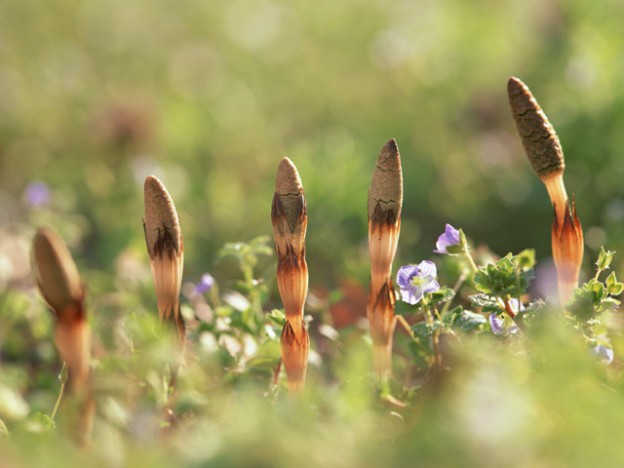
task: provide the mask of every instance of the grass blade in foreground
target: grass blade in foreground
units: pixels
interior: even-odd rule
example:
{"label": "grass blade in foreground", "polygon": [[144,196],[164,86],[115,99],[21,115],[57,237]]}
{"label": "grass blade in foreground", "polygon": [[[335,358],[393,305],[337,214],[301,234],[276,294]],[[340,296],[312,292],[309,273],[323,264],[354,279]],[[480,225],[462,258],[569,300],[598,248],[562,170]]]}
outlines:
{"label": "grass blade in foreground", "polygon": [[578,279],[583,256],[583,231],[577,215],[574,201],[570,202],[567,195],[563,179],[565,164],[561,145],[554,129],[528,88],[521,80],[511,76],[508,82],[508,94],[511,109],[528,158],[535,171],[546,187],[555,211],[555,217],[551,231],[553,258],[557,271],[560,302],[565,305],[571,297],[578,284]]}
{"label": "grass blade in foreground", "polygon": [[[55,319],[54,340],[62,360],[67,364],[69,389],[71,394],[70,406],[64,406],[63,412],[69,412],[67,419],[74,436],[81,445],[88,444],[91,432],[95,407],[92,395],[90,363],[91,351],[91,332],[86,316],[84,300],[85,294],[81,279],[72,257],[66,245],[56,232],[48,228],[42,228],[34,235],[32,251],[34,275],[40,292],[52,310]],[[75,409],[78,414],[72,414]]]}
{"label": "grass blade in foreground", "polygon": [[391,373],[391,359],[393,334],[396,323],[395,310],[395,294],[392,282],[392,265],[397,247],[400,231],[403,190],[402,170],[399,151],[395,140],[391,139],[383,147],[373,174],[368,196],[369,253],[371,264],[371,283],[367,313],[373,345],[374,368],[380,376]]}
{"label": "grass blade in foreground", "polygon": [[307,226],[307,212],[304,192],[299,175],[293,163],[286,157],[280,161],[277,173],[275,191],[272,203],[271,216],[275,239],[275,247],[278,259],[277,268],[277,279],[279,291],[284,305],[286,320],[281,337],[281,356],[287,374],[289,391],[295,391],[302,389],[304,385],[310,344],[309,337],[303,319],[305,302],[308,286],[308,272],[305,257],[305,237]]}

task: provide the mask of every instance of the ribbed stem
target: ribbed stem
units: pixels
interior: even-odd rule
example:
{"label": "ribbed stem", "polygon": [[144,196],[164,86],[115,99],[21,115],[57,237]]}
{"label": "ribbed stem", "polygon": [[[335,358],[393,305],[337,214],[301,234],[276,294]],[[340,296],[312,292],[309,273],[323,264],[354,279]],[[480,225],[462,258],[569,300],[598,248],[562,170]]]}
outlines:
{"label": "ribbed stem", "polygon": [[304,320],[304,308],[308,287],[308,271],[305,256],[305,237],[307,226],[307,209],[302,184],[295,166],[288,158],[283,158],[278,167],[275,189],[272,205],[271,216],[274,233],[277,258],[277,281],[287,320],[281,335],[281,357],[287,376],[289,390],[294,392],[303,389],[305,380],[310,343]]}
{"label": "ribbed stem", "polygon": [[393,335],[396,324],[395,310],[395,295],[392,283],[392,265],[396,251],[400,232],[400,218],[403,198],[402,173],[399,151],[395,140],[391,139],[382,147],[372,178],[368,196],[369,253],[371,265],[371,281],[367,311],[373,347],[373,361],[375,370],[380,378],[384,378],[391,374],[391,360]]}

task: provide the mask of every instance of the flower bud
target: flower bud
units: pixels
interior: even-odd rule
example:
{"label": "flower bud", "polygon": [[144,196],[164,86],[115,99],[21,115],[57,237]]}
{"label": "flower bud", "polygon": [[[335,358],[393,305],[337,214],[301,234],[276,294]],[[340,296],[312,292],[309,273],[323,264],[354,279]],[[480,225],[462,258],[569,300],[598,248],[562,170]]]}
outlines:
{"label": "flower bud", "polygon": [[179,312],[179,296],[182,278],[184,252],[182,234],[177,213],[173,201],[163,184],[154,176],[149,176],[145,179],[144,190],[145,211],[144,218],[144,226],[145,236],[156,293],[160,320],[164,321],[175,320],[181,339],[184,335],[184,325],[182,317]]}
{"label": "flower bud", "polygon": [[527,156],[534,170],[546,186],[552,203],[556,207],[559,224],[563,222],[563,208],[567,199],[567,195],[563,181],[563,175],[565,164],[562,148],[556,132],[527,86],[519,78],[511,77],[508,81],[508,94],[511,110]]}
{"label": "flower bud", "polygon": [[76,266],[66,245],[56,232],[49,228],[41,228],[35,235],[32,248],[34,273],[37,284],[42,295],[53,311],[57,314],[69,308],[77,309],[82,307],[84,296],[84,289]]}
{"label": "flower bud", "polygon": [[300,177],[295,166],[289,158],[285,157],[279,163],[276,179],[275,192],[272,205],[271,218],[278,250],[278,255],[286,255],[290,245],[295,252],[300,252],[304,247],[307,224],[307,210],[304,192]]}
{"label": "flower bud", "polygon": [[277,264],[277,281],[287,320],[282,332],[281,341],[281,354],[288,381],[289,390],[294,391],[301,390],[304,384],[310,343],[308,334],[303,323],[304,306],[308,288],[308,272],[305,256],[305,238],[307,226],[307,211],[305,197],[301,181],[295,166],[288,158],[283,158],[278,167],[275,189],[272,203],[271,216],[275,240],[275,247],[278,259]]}
{"label": "flower bud", "polygon": [[517,78],[511,77],[508,82],[508,92],[511,109],[527,155],[534,169],[546,187],[555,212],[552,230],[552,244],[553,258],[557,271],[560,302],[564,305],[571,297],[578,284],[578,278],[583,256],[583,232],[577,216],[574,201],[569,202],[563,179],[565,166],[562,148],[555,131],[537,102],[525,84]]}
{"label": "flower bud", "polygon": [[378,291],[391,275],[392,265],[396,251],[400,232],[400,219],[402,206],[403,190],[402,171],[399,151],[395,139],[390,139],[382,149],[373,174],[368,195],[369,243],[369,254],[371,262],[371,282]]}
{"label": "flower bud", "polygon": [[307,209],[302,184],[295,166],[288,158],[283,158],[279,165],[276,180],[275,192],[272,203],[271,218],[274,232],[276,253],[278,258],[277,271],[277,279],[280,295],[284,304],[285,314],[289,316],[302,316],[308,288],[308,271],[305,256],[305,237],[307,226]]}
{"label": "flower bud", "polygon": [[371,282],[367,312],[373,344],[375,370],[381,376],[391,371],[391,363],[392,337],[396,323],[394,312],[395,296],[392,284],[392,265],[397,247],[400,231],[403,192],[402,171],[399,151],[395,140],[391,139],[382,147],[372,178],[368,196],[369,253],[371,264]]}
{"label": "flower bud", "polygon": [[41,228],[35,235],[33,242],[33,270],[40,292],[54,313],[55,319],[55,327],[54,334],[56,346],[63,361],[67,363],[70,386],[74,392],[82,393],[87,389],[90,371],[91,337],[90,329],[86,317],[84,305],[84,288],[75,263],[66,245],[56,232],[48,228]]}

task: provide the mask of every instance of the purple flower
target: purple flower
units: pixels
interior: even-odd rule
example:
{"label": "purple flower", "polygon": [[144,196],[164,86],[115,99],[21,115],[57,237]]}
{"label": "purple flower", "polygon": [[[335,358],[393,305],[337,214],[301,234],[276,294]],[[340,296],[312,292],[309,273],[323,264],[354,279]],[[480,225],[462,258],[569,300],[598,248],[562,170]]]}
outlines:
{"label": "purple flower", "polygon": [[515,324],[505,326],[505,321],[506,320],[494,313],[491,313],[488,318],[490,325],[492,333],[498,336],[501,336],[511,334],[515,334],[519,332],[519,327]]}
{"label": "purple flower", "polygon": [[610,365],[614,358],[614,352],[612,348],[607,347],[599,344],[590,348],[591,353],[595,356],[600,363],[604,365]]}
{"label": "purple flower", "polygon": [[[495,313],[491,313],[488,318],[490,325],[492,333],[499,336],[511,334],[515,334],[519,332],[519,327],[514,323],[509,324],[506,319],[503,318]],[[516,299],[509,299],[509,303],[513,311],[517,314],[524,309],[524,307],[521,302]]]}
{"label": "purple flower", "polygon": [[432,251],[435,253],[445,254],[449,254],[448,247],[454,246],[458,246],[460,243],[460,232],[448,223],[445,225],[445,229],[444,233],[439,236],[436,245],[436,250]]}
{"label": "purple flower", "polygon": [[33,207],[41,207],[47,204],[50,198],[50,191],[48,186],[44,182],[38,181],[32,181],[26,188],[24,192],[24,198],[27,204]]}
{"label": "purple flower", "polygon": [[200,280],[197,284],[195,288],[195,293],[199,294],[203,294],[211,290],[214,285],[215,281],[212,275],[208,273],[202,275]]}
{"label": "purple flower", "polygon": [[413,305],[418,303],[422,299],[424,294],[437,291],[440,287],[436,280],[437,272],[436,266],[433,262],[426,260],[416,265],[407,265],[399,268],[396,279],[400,289],[401,300]]}
{"label": "purple flower", "polygon": [[505,331],[504,326],[504,320],[495,313],[491,313],[488,318],[490,325],[492,333],[499,336],[504,334]]}

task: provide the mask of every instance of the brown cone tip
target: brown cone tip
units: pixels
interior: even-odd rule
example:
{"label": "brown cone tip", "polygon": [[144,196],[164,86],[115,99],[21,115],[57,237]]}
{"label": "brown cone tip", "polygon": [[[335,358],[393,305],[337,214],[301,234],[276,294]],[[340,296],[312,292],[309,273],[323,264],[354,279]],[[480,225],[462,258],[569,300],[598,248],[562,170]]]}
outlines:
{"label": "brown cone tip", "polygon": [[[280,161],[277,172],[275,188],[275,199],[279,199],[279,206],[287,218],[291,232],[293,233],[301,217],[305,215],[305,201],[302,183],[296,167],[289,158],[285,157]],[[278,215],[274,211],[273,216]]]}
{"label": "brown cone tip", "polygon": [[64,242],[56,232],[49,228],[42,228],[37,231],[33,240],[33,250],[34,274],[40,290],[45,299],[52,308],[58,312],[64,311],[70,306],[80,305],[84,296],[83,288],[79,273],[69,250]]}
{"label": "brown cone tip", "polygon": [[295,165],[288,157],[284,157],[280,162],[278,168],[276,179],[275,192],[279,195],[298,195],[303,193],[303,189],[300,177]]}
{"label": "brown cone tip", "polygon": [[510,77],[508,81],[508,97],[513,116],[524,147],[531,164],[539,177],[547,176],[564,170],[565,165],[562,147],[554,129],[529,89],[522,81],[514,77]]}
{"label": "brown cone tip", "polygon": [[172,241],[176,251],[179,252],[182,243],[182,239],[178,216],[172,199],[165,187],[156,176],[151,175],[145,178],[144,188],[145,212],[144,216],[145,234],[148,250],[150,255],[154,256],[154,247],[159,239],[159,236],[165,228]]}
{"label": "brown cone tip", "polygon": [[399,150],[395,139],[390,139],[383,147],[379,156],[376,167],[373,173],[372,179],[369,190],[368,201],[368,210],[369,220],[372,218],[378,204],[383,212],[391,211],[395,214],[394,218],[398,219],[401,211],[403,195],[403,188],[402,171]]}

